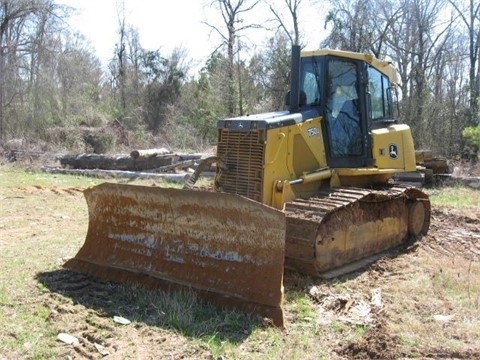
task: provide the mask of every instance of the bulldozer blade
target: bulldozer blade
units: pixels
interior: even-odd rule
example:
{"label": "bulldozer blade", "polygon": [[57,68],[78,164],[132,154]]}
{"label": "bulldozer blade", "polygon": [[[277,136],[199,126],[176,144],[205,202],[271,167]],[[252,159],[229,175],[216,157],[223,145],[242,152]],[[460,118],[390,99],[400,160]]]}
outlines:
{"label": "bulldozer blade", "polygon": [[163,288],[174,290],[186,287],[195,291],[202,298],[225,307],[234,307],[259,314],[270,319],[275,325],[283,327],[283,280],[286,225],[284,213],[238,195],[204,191],[106,183],[85,190],[84,194],[88,205],[89,225],[85,242],[76,256],[65,263],[66,268],[108,280],[141,284],[151,288]]}

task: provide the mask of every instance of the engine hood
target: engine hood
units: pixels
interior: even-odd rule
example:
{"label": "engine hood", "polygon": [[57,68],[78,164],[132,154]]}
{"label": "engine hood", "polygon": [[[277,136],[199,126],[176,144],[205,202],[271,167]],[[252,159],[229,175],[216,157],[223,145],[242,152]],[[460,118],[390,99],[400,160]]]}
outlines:
{"label": "engine hood", "polygon": [[271,129],[300,123],[312,118],[320,116],[319,112],[315,109],[311,109],[301,110],[297,112],[284,111],[280,111],[248,115],[218,120],[217,125],[217,129],[228,129],[238,131],[247,131],[265,129]]}

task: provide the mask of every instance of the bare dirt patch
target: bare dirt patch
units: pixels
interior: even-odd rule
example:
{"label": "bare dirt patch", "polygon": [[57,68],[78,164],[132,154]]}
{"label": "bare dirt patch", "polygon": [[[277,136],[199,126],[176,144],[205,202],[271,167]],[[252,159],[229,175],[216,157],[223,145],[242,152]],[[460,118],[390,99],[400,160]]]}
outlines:
{"label": "bare dirt patch", "polygon": [[[148,301],[145,290],[113,283],[101,281],[84,275],[65,270],[57,270],[38,274],[37,279],[49,290],[42,295],[43,305],[49,310],[46,320],[57,332],[70,334],[78,339],[78,343],[72,346],[60,345],[60,357],[95,359],[104,356],[116,359],[123,359],[133,357],[144,359],[155,358],[154,354],[160,354],[172,358],[185,358],[210,359],[210,353],[206,347],[200,344],[188,343],[188,338],[169,330],[169,324],[155,302],[159,295],[151,292],[148,293]],[[114,321],[116,316],[134,322],[131,324],[124,324]],[[163,323],[164,329],[157,327]]]}
{"label": "bare dirt patch", "polygon": [[383,359],[387,360],[392,359],[397,359],[402,356],[398,350],[398,339],[390,333],[390,331],[385,323],[380,323],[375,326],[367,330],[361,340],[349,344],[338,351],[338,354],[346,357],[350,359]]}

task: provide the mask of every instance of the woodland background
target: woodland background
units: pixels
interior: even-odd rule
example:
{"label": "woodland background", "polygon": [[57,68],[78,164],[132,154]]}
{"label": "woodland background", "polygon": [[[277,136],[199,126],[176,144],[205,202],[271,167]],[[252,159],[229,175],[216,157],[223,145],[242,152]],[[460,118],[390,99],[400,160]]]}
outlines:
{"label": "woodland background", "polygon": [[[74,151],[102,153],[131,147],[144,148],[159,146],[185,150],[200,150],[216,144],[216,120],[230,116],[282,109],[289,81],[290,49],[292,44],[302,44],[303,34],[298,30],[302,20],[301,11],[316,11],[324,5],[329,8],[325,21],[329,31],[318,46],[369,53],[392,61],[398,69],[400,77],[400,122],[411,125],[417,148],[428,148],[444,156],[477,158],[480,145],[479,107],[480,99],[480,3],[472,0],[205,0],[205,6],[215,7],[222,25],[217,27],[204,21],[222,40],[201,69],[194,72],[184,49],[178,48],[169,53],[143,47],[137,30],[130,25],[124,12],[118,11],[118,28],[115,50],[106,69],[102,66],[92,47],[81,34],[73,32],[68,26],[68,19],[73,10],[50,0],[0,0],[0,150],[20,146],[41,151]],[[271,12],[262,24],[246,23],[243,17],[261,2],[267,2]],[[244,31],[268,26],[268,34],[263,45],[253,52]]]}

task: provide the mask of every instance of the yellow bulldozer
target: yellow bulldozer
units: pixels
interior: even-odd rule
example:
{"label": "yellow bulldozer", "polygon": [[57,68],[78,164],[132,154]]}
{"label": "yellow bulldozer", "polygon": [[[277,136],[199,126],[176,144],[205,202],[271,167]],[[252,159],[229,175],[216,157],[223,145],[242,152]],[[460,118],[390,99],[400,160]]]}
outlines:
{"label": "yellow bulldozer", "polygon": [[[275,325],[284,326],[283,301],[283,279],[285,267],[316,277],[355,264],[426,233],[430,222],[430,203],[427,195],[417,188],[392,182],[395,173],[416,171],[414,144],[409,126],[396,122],[393,114],[397,72],[391,64],[367,54],[330,50],[301,52],[297,45],[292,50],[291,86],[286,98],[288,110],[218,120],[217,154],[200,164],[183,189],[106,183],[84,190],[89,212],[89,224],[85,243],[76,256],[65,263],[65,267],[109,280],[170,289],[190,288],[203,298],[218,304],[255,312],[272,320]],[[192,186],[202,169],[216,162],[216,171],[212,189],[203,189]]]}

